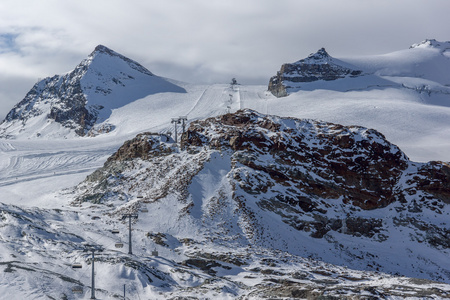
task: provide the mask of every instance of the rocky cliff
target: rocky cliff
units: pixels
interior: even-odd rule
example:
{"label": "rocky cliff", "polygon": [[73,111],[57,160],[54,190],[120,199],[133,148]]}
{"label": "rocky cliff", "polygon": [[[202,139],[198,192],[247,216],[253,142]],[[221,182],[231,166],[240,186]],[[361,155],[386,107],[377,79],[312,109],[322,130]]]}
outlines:
{"label": "rocky cliff", "polygon": [[283,97],[288,95],[291,90],[296,90],[300,88],[302,83],[311,82],[321,80],[329,81],[336,80],[341,78],[358,76],[362,74],[362,70],[359,70],[355,67],[331,57],[323,47],[316,52],[310,55],[306,58],[293,63],[289,63],[283,64],[277,75],[270,78],[268,89],[274,95],[278,97]]}
{"label": "rocky cliff", "polygon": [[[206,239],[215,243],[235,243],[282,250],[297,255],[307,256],[356,268],[378,270],[429,279],[450,281],[450,270],[445,258],[449,253],[450,230],[445,226],[449,213],[449,193],[450,167],[442,162],[412,163],[398,147],[390,143],[378,131],[356,126],[344,126],[324,122],[263,115],[250,110],[235,113],[192,122],[178,146],[163,136],[145,133],[126,143],[98,170],[77,187],[78,197],[74,204],[89,202],[117,205],[129,200],[128,209],[136,209],[145,203],[154,214],[155,224],[159,231],[181,239],[186,238],[185,234],[174,230],[182,224],[200,240]],[[163,217],[155,213],[165,211],[161,226],[157,220]],[[169,212],[163,207],[174,207]]]}

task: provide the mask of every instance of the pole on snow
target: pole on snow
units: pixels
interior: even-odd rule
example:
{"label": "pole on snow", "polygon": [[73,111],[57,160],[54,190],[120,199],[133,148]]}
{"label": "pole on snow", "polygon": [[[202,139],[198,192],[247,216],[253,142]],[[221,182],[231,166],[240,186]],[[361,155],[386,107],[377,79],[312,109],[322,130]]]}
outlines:
{"label": "pole on snow", "polygon": [[138,215],[136,214],[125,214],[124,216],[123,214],[123,219],[128,218],[129,220],[129,250],[128,254],[132,255],[132,236],[131,229],[132,231],[131,222],[131,218],[133,218],[137,219],[138,217]]}
{"label": "pole on snow", "polygon": [[91,298],[89,299],[96,299],[95,296],[95,283],[94,266],[94,254],[95,250],[94,249],[90,250],[92,251],[92,274],[91,281],[92,279],[91,287],[92,285],[91,292]]}
{"label": "pole on snow", "polygon": [[172,118],[171,123],[172,123],[176,124],[174,125],[175,135],[175,143],[177,143],[177,124],[179,124],[180,123],[178,118]]}
{"label": "pole on snow", "polygon": [[91,298],[89,299],[97,299],[95,296],[95,265],[94,267],[95,261],[95,251],[100,252],[104,250],[100,247],[95,245],[86,245],[86,247],[84,251],[91,251],[92,253],[92,264],[91,287]]}
{"label": "pole on snow", "polygon": [[187,116],[180,116],[177,118],[172,118],[171,123],[174,123],[175,137],[175,143],[179,142],[178,141],[177,128],[177,124],[179,124],[181,123],[182,128],[182,132],[184,135],[187,120]]}

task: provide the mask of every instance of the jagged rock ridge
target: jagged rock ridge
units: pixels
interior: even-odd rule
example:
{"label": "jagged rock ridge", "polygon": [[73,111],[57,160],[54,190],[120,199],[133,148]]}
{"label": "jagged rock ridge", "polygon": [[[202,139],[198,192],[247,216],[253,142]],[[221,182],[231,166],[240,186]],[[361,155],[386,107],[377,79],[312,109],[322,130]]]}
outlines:
{"label": "jagged rock ridge", "polygon": [[[163,207],[172,205],[179,208],[163,218],[196,227],[196,238],[278,249],[295,254],[365,269],[370,269],[430,279],[450,281],[450,271],[443,262],[448,254],[450,231],[441,225],[448,216],[450,167],[442,162],[412,163],[398,147],[390,143],[378,131],[356,126],[344,126],[323,122],[262,115],[250,110],[192,122],[179,147],[160,135],[145,133],[126,143],[98,170],[77,187],[78,202],[117,203],[118,199],[130,201],[130,209],[135,209],[144,202],[149,204],[150,211],[158,211]],[[172,231],[177,225],[162,227],[158,223],[157,229],[180,239],[186,238],[183,233]],[[397,250],[389,257],[383,256],[393,245]],[[410,260],[418,261],[412,268]]]}
{"label": "jagged rock ridge", "polygon": [[[83,136],[96,124],[103,122],[110,116],[111,110],[153,93],[170,91],[175,92],[185,92],[183,88],[177,86],[160,77],[156,76],[140,64],[100,44],[95,50],[72,71],[64,75],[56,75],[45,79],[35,84],[22,101],[17,104],[8,114],[0,126],[0,136],[13,138],[20,133],[27,132],[39,136],[45,131],[48,124],[54,121],[63,127],[72,130],[78,135]],[[105,124],[102,128],[113,128]]]}
{"label": "jagged rock ridge", "polygon": [[350,66],[343,62],[333,58],[328,54],[324,48],[320,48],[316,53],[311,54],[306,58],[293,63],[289,63],[283,64],[277,75],[270,78],[268,89],[274,95],[278,97],[283,97],[289,94],[290,89],[294,89],[299,87],[300,83],[311,82],[321,80],[330,81],[346,77],[347,76],[354,77],[362,74],[362,70],[358,70],[354,67]]}

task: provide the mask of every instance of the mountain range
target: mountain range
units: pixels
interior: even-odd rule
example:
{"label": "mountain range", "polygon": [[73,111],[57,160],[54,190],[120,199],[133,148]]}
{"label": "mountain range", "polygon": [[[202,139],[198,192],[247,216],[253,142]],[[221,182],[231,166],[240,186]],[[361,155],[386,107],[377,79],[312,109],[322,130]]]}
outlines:
{"label": "mountain range", "polygon": [[[266,87],[231,84],[195,85],[157,76],[138,63],[104,46],[99,46],[71,72],[42,80],[10,111],[0,126],[0,171],[1,214],[0,239],[2,276],[0,290],[5,297],[40,299],[77,299],[91,295],[92,256],[95,252],[96,294],[102,299],[119,298],[125,288],[128,298],[176,299],[345,298],[440,299],[450,297],[449,229],[450,175],[449,157],[450,118],[450,42],[426,40],[405,50],[378,56],[333,59],[324,48],[292,64],[284,64]],[[133,254],[127,252],[130,243],[127,225],[132,227]]]}

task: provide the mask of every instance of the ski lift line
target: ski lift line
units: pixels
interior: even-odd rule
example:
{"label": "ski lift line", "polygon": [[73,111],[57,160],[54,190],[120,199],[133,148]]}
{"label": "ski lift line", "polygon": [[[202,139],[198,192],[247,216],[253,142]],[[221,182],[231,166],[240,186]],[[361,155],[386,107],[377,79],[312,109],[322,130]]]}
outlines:
{"label": "ski lift line", "polygon": [[[76,278],[77,281],[80,282],[82,277],[86,277],[86,273],[88,270],[88,268],[83,268],[83,265],[80,263],[72,263],[74,264],[70,264],[63,272],[63,274],[65,274],[67,273],[67,269],[70,268],[75,271],[78,275]],[[107,245],[106,245],[105,249],[109,249],[113,247],[113,244],[114,246],[116,242],[115,241],[111,243],[110,243]],[[79,253],[76,255],[80,258],[82,257],[82,253],[86,252],[84,251]],[[77,271],[78,269],[82,269],[82,271],[81,272],[77,272]],[[72,267],[75,265],[77,265],[76,269]],[[81,264],[81,267],[77,267],[80,266]],[[76,256],[75,259],[77,258]]]}
{"label": "ski lift line", "polygon": [[[81,279],[86,277],[86,272],[88,268],[83,268],[83,264],[76,261],[81,261],[82,255],[85,251],[80,252],[79,250],[73,258],[72,256],[72,262],[67,265],[62,271],[62,274],[67,274],[69,269],[70,269],[78,275],[78,276],[75,277],[77,282],[82,282]],[[107,237],[108,236],[102,235],[99,238],[89,244],[94,245],[99,245],[100,240]],[[115,247],[115,244],[119,242],[115,241],[114,241],[112,242],[107,244],[105,248],[108,249]],[[81,272],[77,271],[81,268]],[[80,249],[78,249],[74,250],[76,251]],[[85,259],[82,260],[85,261]]]}
{"label": "ski lift line", "polygon": [[[100,244],[99,241],[105,238],[108,238],[108,236],[104,235],[99,235],[101,236],[97,239],[92,241],[90,244],[95,244],[93,245]],[[110,232],[113,234],[117,234],[121,232],[117,230],[119,229],[113,229]],[[117,233],[112,232],[112,231],[116,231]],[[111,245],[114,243],[109,244]],[[107,248],[109,248],[108,246]]]}
{"label": "ski lift line", "polygon": [[[68,272],[69,270],[77,272],[76,271],[75,269],[78,269],[78,266],[82,265],[76,262],[77,257],[75,257],[75,261],[73,263],[72,261],[67,264],[62,270],[58,270],[57,272],[61,273],[62,274],[68,274]],[[79,278],[76,280],[79,281]],[[74,265],[76,266],[74,269]],[[73,260],[73,259],[74,258],[70,259]],[[54,271],[56,272],[56,270]]]}
{"label": "ski lift line", "polygon": [[[82,256],[82,251],[80,254],[80,251],[74,258],[75,262],[68,265],[63,271],[63,273],[67,273],[67,272],[69,268],[73,270],[80,269],[85,269],[81,263],[76,263],[77,258],[81,258]],[[116,245],[119,245],[119,249],[123,247],[123,243],[121,242],[114,241],[112,242],[107,244],[105,248],[108,249],[112,248],[113,246],[117,248]],[[89,244],[94,245],[99,245],[100,240],[104,239],[102,238],[106,238],[108,237],[104,235],[100,235],[100,237]],[[83,270],[79,275],[76,281],[80,281],[80,279],[83,274],[84,277],[86,270]],[[130,220],[131,222],[131,217],[136,217],[137,219],[137,214],[133,214],[133,215],[129,214]],[[116,232],[119,233],[118,231],[116,228]],[[120,244],[122,244],[122,247],[120,247]]]}
{"label": "ski lift line", "polygon": [[[63,274],[67,274],[69,269],[77,273],[77,269],[82,269],[82,267],[83,265],[79,262],[76,261],[81,261],[81,253],[77,253],[74,257],[71,258],[71,262],[68,264],[66,266],[61,272]],[[80,281],[80,279],[78,276],[77,281]]]}

